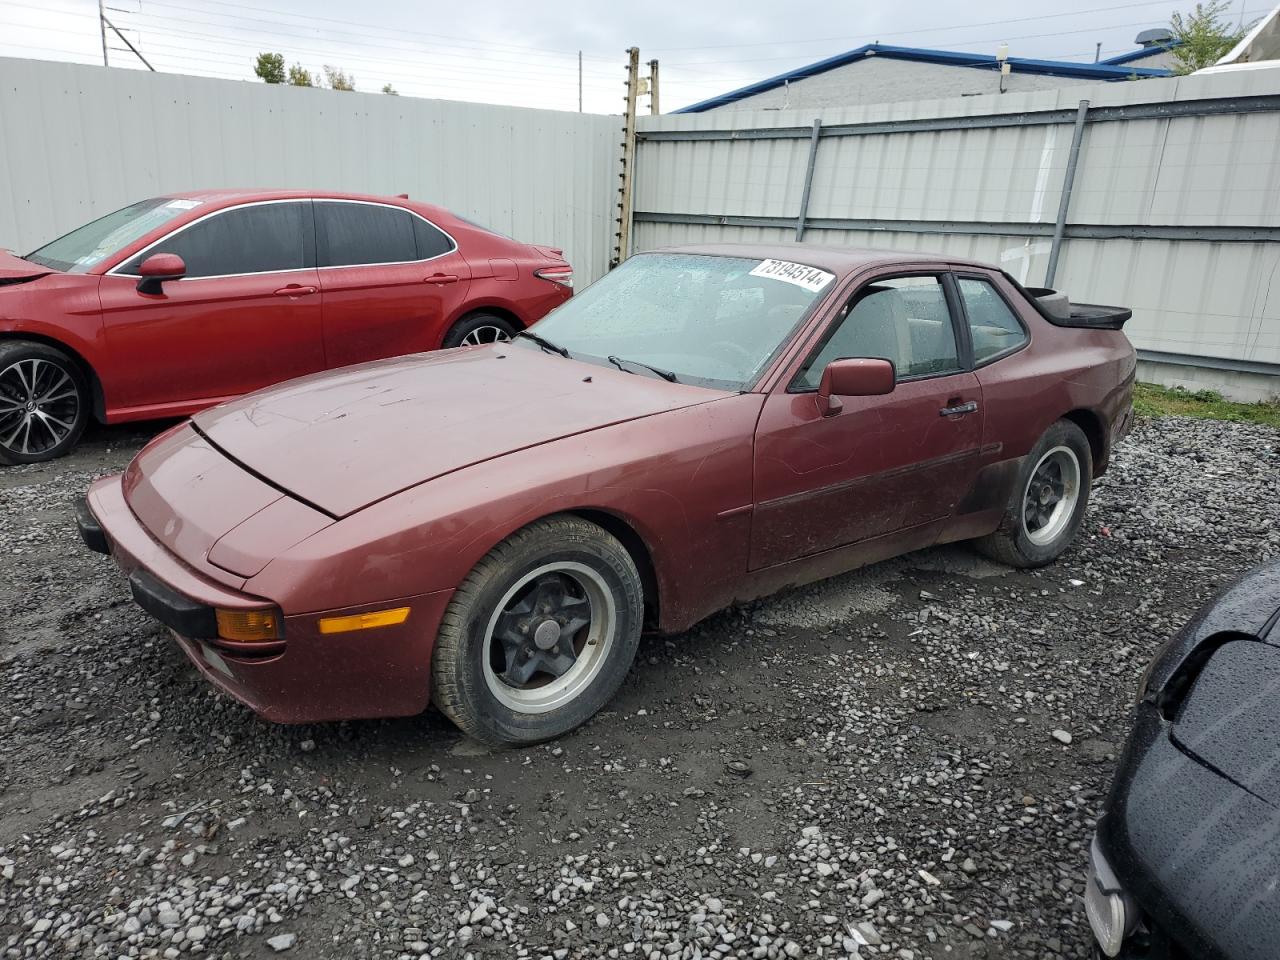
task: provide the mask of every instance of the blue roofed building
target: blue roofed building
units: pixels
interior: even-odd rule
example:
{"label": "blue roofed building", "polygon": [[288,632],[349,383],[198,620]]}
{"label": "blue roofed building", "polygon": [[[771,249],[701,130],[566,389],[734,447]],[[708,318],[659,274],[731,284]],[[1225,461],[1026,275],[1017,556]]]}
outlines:
{"label": "blue roofed building", "polygon": [[[1008,92],[1024,92],[1103,82],[1120,82],[1172,75],[1169,51],[1175,42],[1167,30],[1155,29],[1138,34],[1136,49],[1098,62],[1043,60],[898,46],[872,43],[675,110],[680,113],[751,109],[810,109]],[[1008,74],[1002,74],[1001,63],[1008,63]]]}

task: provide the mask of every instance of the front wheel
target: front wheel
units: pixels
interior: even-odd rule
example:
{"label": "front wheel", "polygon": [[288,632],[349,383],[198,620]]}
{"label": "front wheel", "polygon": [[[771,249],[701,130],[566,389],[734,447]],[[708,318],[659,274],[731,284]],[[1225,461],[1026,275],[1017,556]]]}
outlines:
{"label": "front wheel", "polygon": [[977,548],[992,558],[1016,567],[1028,568],[1042,566],[1055,560],[1075,538],[1082,523],[1090,495],[1092,475],[1092,453],[1088,440],[1077,424],[1061,419],[1050,427],[1025,459],[1001,525],[993,534],[976,541]]}
{"label": "front wheel", "polygon": [[476,313],[459,320],[446,334],[442,343],[442,348],[449,348],[509,341],[519,328],[510,321],[502,317],[486,313]]}
{"label": "front wheel", "polygon": [[32,341],[9,341],[0,344],[0,463],[10,465],[44,462],[65,455],[75,444],[83,432],[89,416],[89,393],[85,377],[77,364],[63,352],[46,344]]}
{"label": "front wheel", "polygon": [[643,589],[635,564],[627,550],[602,528],[574,516],[543,519],[513,534],[484,557],[459,586],[444,615],[432,657],[432,700],[466,734],[490,744],[511,746],[534,743],[556,737],[584,723],[607,703],[622,683],[635,657],[643,620]]}

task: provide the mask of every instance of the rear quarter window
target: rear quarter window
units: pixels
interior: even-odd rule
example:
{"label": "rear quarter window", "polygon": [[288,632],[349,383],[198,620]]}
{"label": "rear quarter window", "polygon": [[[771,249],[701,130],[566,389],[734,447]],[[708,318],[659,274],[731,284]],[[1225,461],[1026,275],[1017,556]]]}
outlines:
{"label": "rear quarter window", "polygon": [[331,202],[317,201],[315,205],[316,223],[321,266],[338,266],[408,262],[419,259],[412,214],[402,208],[363,203]]}

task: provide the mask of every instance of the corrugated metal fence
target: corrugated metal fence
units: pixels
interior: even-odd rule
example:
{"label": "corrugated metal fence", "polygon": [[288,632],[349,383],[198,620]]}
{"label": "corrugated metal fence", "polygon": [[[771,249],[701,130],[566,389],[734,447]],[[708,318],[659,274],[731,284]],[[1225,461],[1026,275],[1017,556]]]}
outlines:
{"label": "corrugated metal fence", "polygon": [[606,271],[613,237],[619,148],[617,117],[300,88],[0,57],[0,246],[25,252],[89,220],[143,197],[198,188],[257,187],[313,188],[388,194],[406,192],[524,241],[562,246],[582,280],[593,280]]}
{"label": "corrugated metal fence", "polygon": [[1079,300],[1130,305],[1135,316],[1126,329],[1144,357],[1176,369],[1215,367],[1222,378],[1280,376],[1280,111],[1280,70],[1079,87],[1034,93],[880,105],[825,111],[815,129],[813,112],[749,111],[641,118],[635,185],[633,250],[643,250],[679,242],[793,240],[801,227],[806,242],[928,250],[996,262],[1032,286],[1045,281],[1081,99],[1088,100],[1055,284]]}

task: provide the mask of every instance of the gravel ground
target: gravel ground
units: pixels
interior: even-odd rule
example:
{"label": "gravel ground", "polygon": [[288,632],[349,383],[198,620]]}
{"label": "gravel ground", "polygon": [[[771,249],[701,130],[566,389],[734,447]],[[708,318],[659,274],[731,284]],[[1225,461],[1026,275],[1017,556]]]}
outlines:
{"label": "gravel ground", "polygon": [[96,475],[123,467],[148,430],[98,430],[71,460],[1,472],[0,685],[0,957],[418,957],[1024,957],[1087,957],[1090,940],[1080,901],[1087,842],[1124,735],[1137,677],[1158,646],[1219,584],[1280,549],[1280,434],[1257,427],[1171,418],[1140,425],[1098,487],[1080,542],[1058,564],[1034,573],[1008,571],[958,547],[928,551],[714,617],[682,637],[645,639],[632,678],[610,708],[579,732],[539,748],[495,753],[464,740],[439,716],[297,728],[271,727],[209,689],[157,627],[131,605],[111,563],[81,549],[68,502]]}

